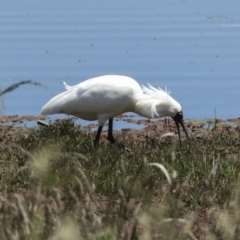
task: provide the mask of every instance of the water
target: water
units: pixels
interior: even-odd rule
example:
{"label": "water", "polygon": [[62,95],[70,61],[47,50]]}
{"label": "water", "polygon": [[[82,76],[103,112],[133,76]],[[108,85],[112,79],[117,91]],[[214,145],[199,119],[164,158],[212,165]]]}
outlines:
{"label": "water", "polygon": [[212,118],[216,116],[222,119],[240,117],[240,100],[239,96],[240,84],[240,2],[236,0],[203,1],[161,1],[157,0],[145,1],[132,0],[127,2],[106,0],[102,1],[47,1],[15,0],[11,1],[3,0],[0,4],[0,83],[3,89],[14,83],[24,80],[31,79],[47,85],[48,89],[28,85],[20,87],[13,92],[4,95],[4,105],[1,109],[5,115],[39,115],[42,107],[51,97],[63,91],[61,81],[65,81],[70,85],[74,85],[88,78],[108,74],[118,74],[131,76],[142,84],[150,83],[154,86],[167,87],[171,90],[173,97],[182,104],[185,119],[200,118]]}

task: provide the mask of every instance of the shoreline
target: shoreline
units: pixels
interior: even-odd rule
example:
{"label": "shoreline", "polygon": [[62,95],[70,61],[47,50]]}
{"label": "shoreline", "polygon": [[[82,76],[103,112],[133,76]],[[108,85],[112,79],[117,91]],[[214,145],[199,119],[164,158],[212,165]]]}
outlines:
{"label": "shoreline", "polygon": [[[129,139],[136,142],[141,142],[143,143],[149,140],[154,138],[160,141],[164,141],[166,137],[162,137],[167,133],[176,133],[171,135],[177,139],[176,128],[174,121],[169,118],[161,119],[156,119],[150,120],[142,118],[143,119],[134,119],[135,115],[128,116],[124,115],[115,117],[114,121],[120,121],[132,124],[130,128],[129,124],[125,128],[123,122],[123,127],[119,130],[114,130],[114,136],[122,138]],[[223,135],[233,133],[240,133],[240,118],[234,118],[225,120],[221,119],[188,119],[184,121],[190,137],[199,138],[206,136],[212,137],[217,132]],[[37,121],[40,120],[47,123],[51,120],[47,117],[43,116],[22,116],[15,115],[11,116],[6,116],[0,117],[0,142],[14,141],[18,140],[21,135],[25,133],[27,129],[30,129],[38,126]],[[76,124],[76,127],[83,131],[87,131],[91,134],[95,134],[95,130],[97,129],[98,125],[95,123],[88,122],[90,123],[86,125]],[[26,126],[26,122],[31,122],[36,120],[36,125],[35,123],[34,126]],[[105,136],[103,139],[107,137],[107,130],[103,130],[102,135]],[[141,125],[142,127],[140,130],[135,127],[138,126]],[[61,121],[64,119],[57,119],[54,121]]]}

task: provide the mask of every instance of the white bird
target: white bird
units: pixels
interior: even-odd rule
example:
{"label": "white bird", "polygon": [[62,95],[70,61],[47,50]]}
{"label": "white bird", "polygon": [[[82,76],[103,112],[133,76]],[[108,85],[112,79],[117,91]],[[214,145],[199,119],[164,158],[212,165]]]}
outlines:
{"label": "white bird", "polygon": [[63,82],[66,89],[66,91],[52,98],[47,104],[43,106],[41,114],[46,115],[61,113],[76,116],[82,119],[91,121],[94,120],[98,120],[98,130],[94,142],[95,147],[98,145],[102,129],[107,120],[109,120],[108,133],[107,139],[112,143],[116,142],[112,133],[113,125],[113,118],[118,115],[128,112],[133,112],[141,116],[148,118],[160,118],[166,116],[172,117],[176,124],[180,141],[181,141],[180,135],[179,124],[180,123],[188,139],[188,134],[184,126],[182,109],[180,104],[170,96],[168,92],[164,91],[160,88],[157,89],[150,85],[141,87],[134,79],[126,76],[110,75],[103,76],[97,77],[82,82],[74,86],[69,86]]}

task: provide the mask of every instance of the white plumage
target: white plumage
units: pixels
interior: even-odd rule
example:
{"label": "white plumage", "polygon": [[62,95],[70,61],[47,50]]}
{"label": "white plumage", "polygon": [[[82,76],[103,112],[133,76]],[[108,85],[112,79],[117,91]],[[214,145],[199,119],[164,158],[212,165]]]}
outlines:
{"label": "white plumage", "polygon": [[89,120],[98,120],[99,128],[94,143],[95,147],[98,144],[102,128],[107,120],[109,120],[108,140],[111,142],[115,142],[112,132],[112,122],[114,117],[126,112],[133,112],[148,118],[160,118],[166,116],[171,116],[175,121],[178,128],[178,122],[182,125],[186,135],[188,137],[187,133],[183,124],[183,119],[181,105],[170,96],[168,92],[155,88],[149,84],[148,87],[144,86],[141,87],[134,79],[126,76],[111,75],[107,75],[94,78],[84,81],[77,85],[73,86],[69,86],[63,81],[66,91],[52,98],[42,109],[41,115],[47,115],[61,113],[76,116],[82,119]]}

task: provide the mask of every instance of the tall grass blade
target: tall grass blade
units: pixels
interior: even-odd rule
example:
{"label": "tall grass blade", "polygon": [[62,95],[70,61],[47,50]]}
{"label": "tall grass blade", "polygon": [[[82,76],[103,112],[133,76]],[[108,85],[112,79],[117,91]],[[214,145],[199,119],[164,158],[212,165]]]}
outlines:
{"label": "tall grass blade", "polygon": [[40,86],[46,88],[48,87],[38,82],[31,80],[23,80],[23,81],[13,84],[7,88],[3,91],[0,91],[0,97],[6,94],[7,93],[12,91],[19,87],[19,86],[27,84],[31,84],[36,86]]}
{"label": "tall grass blade", "polygon": [[164,174],[167,179],[168,183],[171,185],[172,185],[172,181],[170,176],[167,170],[162,164],[158,163],[148,163],[149,166],[154,166],[160,169],[161,169],[161,170]]}

